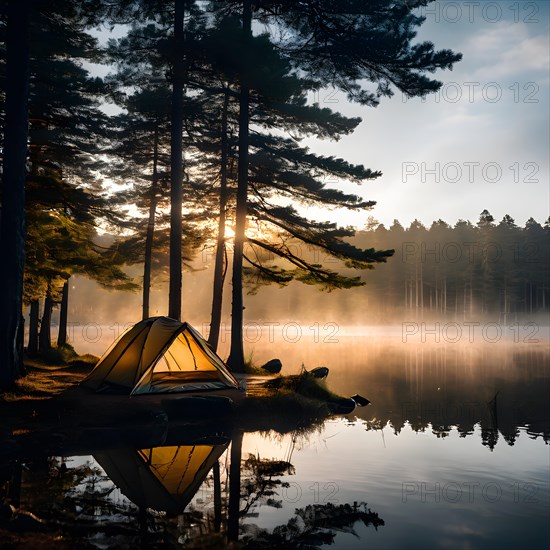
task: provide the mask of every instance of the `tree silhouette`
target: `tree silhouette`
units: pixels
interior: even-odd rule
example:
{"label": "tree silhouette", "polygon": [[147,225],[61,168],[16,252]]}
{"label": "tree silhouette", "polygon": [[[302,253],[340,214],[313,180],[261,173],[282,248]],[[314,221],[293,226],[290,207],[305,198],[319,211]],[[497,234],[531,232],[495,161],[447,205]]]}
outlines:
{"label": "tree silhouette", "polygon": [[13,386],[14,380],[23,374],[22,355],[22,310],[25,228],[25,181],[28,131],[29,55],[30,0],[26,0],[19,2],[9,2],[7,6],[6,51],[5,120],[3,149],[0,236],[0,254],[9,260],[0,273],[0,388],[8,388]]}

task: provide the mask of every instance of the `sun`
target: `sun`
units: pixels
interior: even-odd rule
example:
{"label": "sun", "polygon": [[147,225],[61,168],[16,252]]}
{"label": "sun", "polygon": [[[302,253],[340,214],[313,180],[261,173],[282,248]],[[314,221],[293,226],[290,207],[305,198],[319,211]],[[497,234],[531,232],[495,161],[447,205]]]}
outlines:
{"label": "sun", "polygon": [[232,239],[235,237],[235,233],[233,227],[229,225],[226,224],[225,227],[225,234],[226,238]]}

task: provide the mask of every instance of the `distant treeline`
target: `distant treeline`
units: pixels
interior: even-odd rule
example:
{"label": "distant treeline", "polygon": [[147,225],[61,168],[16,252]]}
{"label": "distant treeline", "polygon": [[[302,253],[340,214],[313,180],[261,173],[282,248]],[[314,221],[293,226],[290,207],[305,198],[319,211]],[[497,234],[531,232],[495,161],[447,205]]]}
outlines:
{"label": "distant treeline", "polygon": [[497,313],[504,323],[516,314],[548,312],[550,300],[550,219],[542,226],[531,217],[522,228],[507,214],[498,224],[485,209],[476,225],[462,219],[453,227],[440,219],[427,228],[416,220],[406,229],[396,220],[388,230],[383,224],[371,230],[357,232],[356,245],[395,250],[395,254],[386,264],[366,274],[369,293],[384,298],[376,301],[383,310],[403,309],[420,317],[427,313],[467,318]]}
{"label": "distant treeline", "polygon": [[[550,219],[543,225],[531,218],[520,228],[509,215],[496,223],[490,213],[484,210],[476,224],[460,219],[454,227],[441,220],[435,221],[428,228],[416,220],[406,229],[396,219],[389,228],[375,222],[369,223],[368,228],[357,232],[351,241],[355,246],[382,250],[393,249],[396,253],[384,263],[363,272],[362,277],[367,286],[331,293],[323,298],[323,311],[329,312],[332,320],[356,322],[400,322],[404,319],[431,319],[444,318],[460,320],[490,318],[503,323],[512,322],[518,317],[547,315],[550,310]],[[309,291],[302,285],[291,285],[284,291],[293,312],[297,318],[312,312],[319,314],[319,296],[316,290]],[[296,244],[295,253],[306,255],[309,259],[330,267],[331,257]]]}

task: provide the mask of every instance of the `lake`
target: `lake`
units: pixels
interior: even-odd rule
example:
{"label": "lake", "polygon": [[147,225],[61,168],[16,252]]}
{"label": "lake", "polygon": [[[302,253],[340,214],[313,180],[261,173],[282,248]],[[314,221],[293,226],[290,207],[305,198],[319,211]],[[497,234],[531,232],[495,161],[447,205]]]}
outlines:
{"label": "lake", "polygon": [[[56,456],[22,463],[19,498],[22,508],[72,527],[68,536],[97,548],[146,547],[223,547],[227,533],[249,548],[297,547],[322,548],[511,548],[548,548],[550,544],[550,409],[549,332],[527,326],[497,330],[494,326],[454,326],[344,327],[295,325],[249,329],[246,345],[258,363],[278,356],[284,363],[283,372],[292,373],[322,365],[330,368],[327,387],[342,395],[360,394],[371,399],[371,405],[311,426],[298,426],[288,433],[227,431],[219,434],[211,425],[200,438],[172,429],[161,446],[83,449],[69,456]],[[74,341],[77,350],[98,353],[112,335],[94,341]],[[222,336],[222,357],[229,345]]]}

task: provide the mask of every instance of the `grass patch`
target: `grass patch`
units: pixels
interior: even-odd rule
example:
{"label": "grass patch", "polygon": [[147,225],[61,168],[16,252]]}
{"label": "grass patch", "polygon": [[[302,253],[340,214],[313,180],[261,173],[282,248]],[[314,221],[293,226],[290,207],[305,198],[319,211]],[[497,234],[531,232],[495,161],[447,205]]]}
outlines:
{"label": "grass patch", "polygon": [[317,378],[306,372],[298,375],[280,376],[268,381],[265,386],[268,388],[276,390],[282,393],[296,393],[307,398],[325,402],[340,398],[340,396],[329,390],[326,386],[325,381]]}
{"label": "grass patch", "polygon": [[66,344],[58,347],[53,347],[46,351],[40,353],[38,357],[44,362],[51,365],[62,364],[68,364],[72,360],[78,357],[78,355],[74,349],[70,344]]}
{"label": "grass patch", "polygon": [[70,367],[76,369],[89,370],[91,371],[95,366],[99,360],[99,357],[91,354],[86,354],[75,357],[77,358],[72,359],[68,362]]}
{"label": "grass patch", "polygon": [[255,363],[254,358],[254,352],[250,351],[245,358],[244,363],[244,374],[262,375],[267,374]]}

